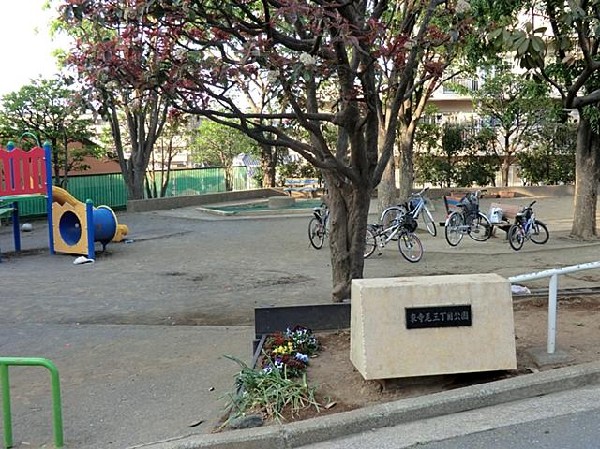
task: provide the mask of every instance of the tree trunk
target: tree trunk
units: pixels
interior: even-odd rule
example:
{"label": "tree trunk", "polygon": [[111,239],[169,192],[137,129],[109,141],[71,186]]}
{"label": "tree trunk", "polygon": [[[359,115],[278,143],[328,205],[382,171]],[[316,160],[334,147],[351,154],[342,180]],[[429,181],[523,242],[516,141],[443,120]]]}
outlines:
{"label": "tree trunk", "polygon": [[231,166],[226,166],[224,167],[225,179],[225,188],[227,192],[233,191],[233,167]]}
{"label": "tree trunk", "polygon": [[144,188],[146,169],[146,165],[135,160],[129,159],[127,162],[127,176],[124,177],[128,192],[128,199],[144,199]]}
{"label": "tree trunk", "polygon": [[576,179],[574,203],[574,214],[571,235],[583,239],[590,239],[597,236],[596,225],[596,215],[598,192],[598,185],[600,170],[600,135],[593,131],[591,124],[580,110],[580,120],[577,133],[576,168]]}
{"label": "tree trunk", "polygon": [[[381,182],[378,187],[378,204],[380,213],[386,207],[397,204],[402,201],[408,198],[412,192],[414,179],[413,152],[413,138],[414,134],[411,130],[412,126],[407,127],[401,122],[400,129],[400,136],[397,140],[399,151],[397,162],[395,157],[391,157],[383,174]],[[396,167],[398,167],[399,175],[399,186],[396,188]]]}
{"label": "tree trunk", "polygon": [[502,187],[508,187],[508,181],[510,164],[510,160],[508,155],[504,156],[504,157],[502,161],[501,170],[501,183]]}
{"label": "tree trunk", "polygon": [[396,166],[394,157],[391,157],[382,175],[381,181],[377,188],[378,208],[377,214],[380,215],[384,209],[398,203],[398,197],[396,185]]}
{"label": "tree trunk", "polygon": [[324,176],[328,187],[328,192],[326,200],[330,210],[330,246],[332,266],[332,278],[333,282],[332,297],[332,302],[341,302],[350,298],[351,292],[352,279],[358,279],[363,278],[365,238],[371,189],[354,186],[349,183],[342,183],[336,178],[324,172]]}
{"label": "tree trunk", "polygon": [[413,153],[414,132],[402,125],[401,124],[400,137],[398,140],[399,146],[399,162],[398,166],[400,170],[398,195],[401,200],[407,199],[412,193],[414,178]]}
{"label": "tree trunk", "polygon": [[261,166],[263,175],[262,182],[262,187],[267,188],[276,186],[276,178],[277,156],[277,150],[271,146],[262,144],[261,147]]}

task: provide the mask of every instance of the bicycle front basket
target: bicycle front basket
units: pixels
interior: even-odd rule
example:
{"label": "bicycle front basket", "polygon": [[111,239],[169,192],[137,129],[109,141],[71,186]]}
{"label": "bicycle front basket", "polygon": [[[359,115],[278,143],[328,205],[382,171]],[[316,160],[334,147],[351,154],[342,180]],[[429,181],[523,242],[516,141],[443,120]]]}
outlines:
{"label": "bicycle front basket", "polygon": [[479,209],[479,202],[477,197],[473,194],[469,193],[462,198],[460,202],[464,207],[466,212],[469,214],[473,213],[477,213]]}

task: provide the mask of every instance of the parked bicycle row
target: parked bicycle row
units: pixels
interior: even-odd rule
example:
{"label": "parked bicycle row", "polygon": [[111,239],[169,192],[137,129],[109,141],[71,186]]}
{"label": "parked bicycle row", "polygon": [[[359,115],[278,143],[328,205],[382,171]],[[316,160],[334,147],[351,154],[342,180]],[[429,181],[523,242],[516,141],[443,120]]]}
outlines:
{"label": "parked bicycle row", "polygon": [[[504,231],[511,248],[518,252],[528,240],[536,244],[545,244],[549,238],[549,233],[546,225],[535,217],[533,206],[537,201],[531,202],[528,206],[520,208],[512,215],[507,211],[503,211],[500,205],[490,208],[489,216],[480,211],[480,191],[466,193],[462,198],[443,197],[446,208],[446,218],[443,223],[445,239],[450,246],[456,247],[466,234],[475,241],[484,242],[492,236],[495,227]],[[413,194],[407,201],[387,208],[382,212],[379,222],[367,225],[364,258],[370,257],[377,250],[380,255],[389,242],[396,241],[400,254],[408,261],[414,263],[420,261],[423,255],[423,244],[415,232],[421,219],[426,231],[434,238],[437,234],[437,227],[431,211],[428,206],[429,200],[426,196],[427,188]],[[320,207],[313,209],[313,217],[309,220],[308,233],[310,244],[316,249],[321,249],[329,232],[329,210],[324,202]]]}

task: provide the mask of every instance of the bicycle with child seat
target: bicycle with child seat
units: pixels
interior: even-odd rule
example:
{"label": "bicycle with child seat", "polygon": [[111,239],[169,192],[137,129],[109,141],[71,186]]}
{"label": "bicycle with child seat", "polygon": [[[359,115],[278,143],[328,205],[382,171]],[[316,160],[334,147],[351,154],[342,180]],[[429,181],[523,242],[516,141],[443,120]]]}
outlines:
{"label": "bicycle with child seat", "polygon": [[457,205],[458,210],[451,213],[446,220],[445,225],[445,237],[449,245],[453,246],[457,246],[460,242],[465,234],[477,241],[485,241],[490,238],[492,227],[487,216],[479,211],[479,205],[480,191],[467,193],[460,201]]}
{"label": "bicycle with child seat", "polygon": [[325,239],[329,233],[329,210],[326,204],[322,203],[320,207],[313,208],[313,216],[310,220],[308,226],[308,236],[312,247],[318,250],[323,247]]}
{"label": "bicycle with child seat", "polygon": [[433,236],[437,236],[437,229],[432,214],[427,206],[429,200],[425,195],[429,188],[430,187],[425,187],[419,192],[411,194],[408,200],[401,204],[387,208],[382,215],[381,224],[385,227],[389,227],[390,225],[397,216],[407,214],[411,215],[414,220],[418,222],[419,218],[422,217],[423,222],[428,233]]}
{"label": "bicycle with child seat", "polygon": [[536,244],[545,244],[549,238],[549,233],[546,225],[542,222],[536,219],[533,210],[533,206],[537,201],[533,201],[530,205],[524,208],[516,214],[515,222],[509,229],[507,236],[510,245],[515,251],[519,251],[522,248],[525,241],[530,240]]}
{"label": "bicycle with child seat", "polygon": [[[390,225],[386,227],[381,224],[370,224],[367,226],[364,257],[365,259],[369,257],[379,248],[379,254],[381,254],[384,247],[392,240],[397,240],[398,248],[402,256],[411,263],[415,263],[421,260],[423,253],[423,246],[420,240],[414,232],[417,226],[417,222],[410,214],[402,213],[402,211],[394,210],[395,216]],[[382,222],[383,220],[383,214],[390,213],[390,209],[398,208],[394,206],[384,210],[382,214]]]}

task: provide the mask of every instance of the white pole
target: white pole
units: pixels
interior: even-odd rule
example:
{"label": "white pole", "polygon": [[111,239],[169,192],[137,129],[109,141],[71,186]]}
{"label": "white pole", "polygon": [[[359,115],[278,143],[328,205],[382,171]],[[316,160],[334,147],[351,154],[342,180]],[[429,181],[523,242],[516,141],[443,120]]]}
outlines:
{"label": "white pole", "polygon": [[583,270],[598,268],[600,268],[600,260],[595,262],[585,263],[577,265],[571,266],[555,269],[551,269],[529,274],[520,275],[509,277],[508,280],[512,283],[524,282],[526,281],[539,279],[552,276],[554,274],[566,274]]}
{"label": "white pole", "polygon": [[557,300],[558,278],[558,274],[554,274],[550,277],[549,286],[548,309],[548,326],[547,349],[547,354],[554,354],[555,350],[556,334],[557,310]]}

